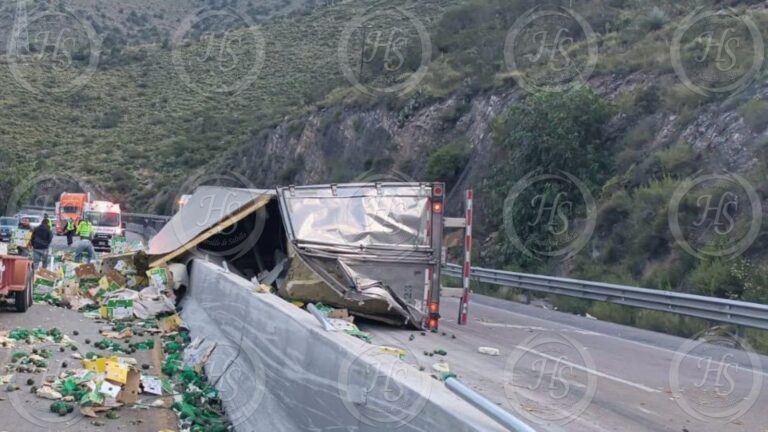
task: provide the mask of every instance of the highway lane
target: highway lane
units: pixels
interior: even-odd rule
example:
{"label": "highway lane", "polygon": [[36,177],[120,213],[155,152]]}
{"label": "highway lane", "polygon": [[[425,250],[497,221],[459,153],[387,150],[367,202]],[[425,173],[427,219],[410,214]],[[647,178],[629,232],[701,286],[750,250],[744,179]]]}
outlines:
{"label": "highway lane", "polygon": [[[409,351],[407,360],[428,370],[438,361],[445,360],[461,380],[538,429],[546,431],[583,431],[768,432],[768,414],[764,411],[768,403],[768,357],[752,355],[717,344],[685,339],[481,296],[474,296],[470,311],[470,322],[466,327],[454,324],[458,303],[456,299],[445,298],[441,307],[444,317],[439,334],[414,332],[366,323],[361,326],[374,335],[374,343],[402,347]],[[476,352],[481,345],[500,349],[500,356],[488,356]],[[446,356],[424,354],[436,349],[448,351]]]}
{"label": "highway lane", "polygon": [[[67,248],[66,241],[66,236],[55,236],[51,246],[52,250],[55,251],[62,250]],[[126,238],[129,243],[139,241],[143,241],[146,245],[146,240],[139,234],[128,231],[126,233]],[[76,236],[74,240],[76,243],[78,239]]]}
{"label": "highway lane", "polygon": [[[97,424],[77,411],[63,417],[50,412],[51,401],[32,394],[27,380],[31,378],[38,387],[47,378],[54,378],[67,369],[81,368],[81,362],[71,357],[74,351],[68,350],[60,352],[57,344],[39,343],[31,345],[19,343],[14,347],[0,348],[0,366],[9,365],[13,351],[31,352],[33,348],[50,350],[54,356],[48,360],[48,368],[45,372],[34,374],[14,373],[10,382],[20,386],[19,391],[9,392],[4,385],[0,391],[0,431],[19,432],[51,432],[110,431],[155,432],[161,430],[178,431],[176,416],[169,408],[151,408],[144,409],[122,408],[118,410],[119,418],[111,420],[101,414]],[[91,350],[103,356],[114,355],[110,352],[98,349],[85,342],[101,340],[99,330],[105,323],[85,318],[81,313],[62,308],[37,303],[25,313],[16,313],[4,305],[0,309],[0,330],[7,331],[17,328],[30,329],[40,327],[47,329],[57,328],[76,342],[81,356]],[[160,374],[162,351],[158,338],[155,348],[150,351],[139,351],[131,355],[138,363],[151,365],[150,374]],[[166,407],[173,403],[168,396],[165,400]],[[142,396],[146,403],[151,403],[154,399]]]}

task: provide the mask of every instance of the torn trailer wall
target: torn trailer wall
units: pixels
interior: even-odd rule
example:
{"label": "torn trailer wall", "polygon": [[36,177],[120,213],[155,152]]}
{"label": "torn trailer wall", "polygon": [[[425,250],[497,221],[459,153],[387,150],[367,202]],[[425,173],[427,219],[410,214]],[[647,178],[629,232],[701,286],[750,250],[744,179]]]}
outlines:
{"label": "torn trailer wall", "polygon": [[361,431],[494,431],[505,430],[473,407],[447,390],[441,382],[381,349],[340,332],[326,332],[311,315],[274,295],[255,293],[250,282],[215,265],[201,260],[191,262],[190,288],[182,303],[182,318],[192,324],[191,336],[205,349],[214,348],[205,367],[210,380],[220,391],[225,408],[237,431],[271,431],[328,430]]}
{"label": "torn trailer wall", "polygon": [[[399,324],[407,324],[422,327],[427,317],[427,306],[432,290],[439,290],[439,270],[441,245],[442,215],[433,213],[432,206],[436,185],[429,183],[365,183],[278,188],[278,195],[288,238],[295,250],[296,256],[340,297],[330,303],[353,310],[359,315]],[[327,300],[334,295],[326,292],[317,284],[304,283],[292,279],[281,294],[307,301]],[[368,305],[366,309],[355,304]]]}
{"label": "torn trailer wall", "polygon": [[233,272],[247,279],[274,286],[282,297],[310,302],[320,302],[349,309],[353,314],[397,325],[408,324],[421,327],[426,317],[427,297],[435,283],[440,246],[430,235],[435,222],[431,210],[431,184],[390,183],[311,186],[280,188],[277,192],[201,186],[190,198],[188,203],[149,244],[154,266],[176,259],[189,260],[192,256],[221,263],[225,261]]}

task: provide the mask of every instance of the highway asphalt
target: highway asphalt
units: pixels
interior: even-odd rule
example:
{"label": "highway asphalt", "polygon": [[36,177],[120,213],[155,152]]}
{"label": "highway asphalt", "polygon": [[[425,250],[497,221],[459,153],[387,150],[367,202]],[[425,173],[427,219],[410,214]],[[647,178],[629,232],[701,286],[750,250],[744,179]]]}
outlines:
{"label": "highway asphalt", "polygon": [[[408,352],[407,360],[430,371],[435,363],[446,362],[462,381],[539,431],[597,432],[608,431],[732,432],[768,432],[768,357],[728,348],[729,339],[705,341],[685,339],[492,298],[475,295],[470,308],[468,326],[456,325],[458,300],[444,297],[441,307],[442,316],[439,333],[409,331],[368,323],[361,324],[363,329],[373,334],[373,343],[405,348]],[[478,347],[497,348],[500,355],[494,356],[478,353]],[[434,354],[443,349],[447,355]]]}
{"label": "highway asphalt", "polygon": [[[62,417],[50,412],[49,408],[52,401],[40,398],[30,392],[31,385],[26,382],[31,378],[38,387],[48,377],[54,377],[63,370],[83,367],[79,360],[72,358],[73,351],[59,352],[59,345],[42,343],[31,345],[21,343],[14,347],[0,348],[0,375],[14,374],[10,383],[20,386],[20,390],[9,392],[6,384],[0,387],[0,432],[75,431],[117,431],[156,432],[162,430],[177,430],[177,418],[170,409],[158,408],[135,409],[131,408],[120,408],[118,419],[110,420],[101,414],[99,419],[92,419],[80,415],[77,409],[72,414]],[[40,327],[47,329],[58,328],[77,343],[79,354],[92,351],[105,355],[113,355],[109,352],[95,349],[91,343],[102,339],[98,331],[106,323],[89,319],[77,312],[44,304],[35,304],[25,313],[15,313],[12,304],[0,304],[0,330],[7,331],[17,328],[30,329]],[[12,353],[18,351],[30,352],[33,348],[50,350],[55,356],[48,361],[48,368],[45,372],[34,374],[24,374],[6,371],[4,366],[10,364]],[[155,349],[150,351],[139,351],[131,355],[141,364],[146,363],[151,365],[150,373],[159,374],[162,356],[160,344],[156,343]],[[55,237],[53,250],[66,249],[66,237]],[[136,234],[128,233],[129,241],[140,240]],[[166,405],[170,406],[171,401],[166,399]],[[94,420],[104,424],[92,424]],[[85,344],[87,338],[90,344]]]}

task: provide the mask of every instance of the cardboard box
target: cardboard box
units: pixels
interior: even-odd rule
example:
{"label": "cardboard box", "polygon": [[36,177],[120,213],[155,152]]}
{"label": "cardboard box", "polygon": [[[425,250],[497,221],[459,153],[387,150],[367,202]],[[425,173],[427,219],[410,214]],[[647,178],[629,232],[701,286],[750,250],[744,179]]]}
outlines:
{"label": "cardboard box", "polygon": [[75,272],[76,276],[80,279],[94,279],[99,280],[100,276],[96,269],[95,265],[88,263],[90,264],[83,264],[75,268]]}
{"label": "cardboard box", "polygon": [[129,319],[133,317],[134,309],[134,299],[110,299],[100,307],[100,316],[105,319]]}
{"label": "cardboard box", "polygon": [[97,299],[101,299],[107,294],[118,290],[122,288],[123,286],[108,276],[105,276],[98,280],[98,286],[89,289],[89,294],[92,298]]}
{"label": "cardboard box", "polygon": [[110,357],[99,357],[91,360],[83,359],[82,361],[84,368],[98,373],[104,373],[106,370],[106,365],[108,362],[113,363],[119,363],[119,358],[116,356],[112,356]]}
{"label": "cardboard box", "polygon": [[107,361],[105,365],[105,375],[107,379],[116,383],[122,384],[126,384],[128,379],[128,374],[130,369],[129,366],[123,364],[118,361]]}
{"label": "cardboard box", "polygon": [[150,394],[162,396],[163,392],[162,385],[162,380],[157,377],[149,375],[142,375],[141,380],[142,387],[144,392]]}
{"label": "cardboard box", "polygon": [[59,275],[55,273],[46,269],[39,269],[35,274],[33,285],[33,292],[41,294],[46,294],[52,292],[56,284]]}
{"label": "cardboard box", "polygon": [[118,272],[113,269],[106,272],[106,277],[108,281],[109,281],[111,285],[117,286],[121,288],[126,286],[127,278]]}
{"label": "cardboard box", "polygon": [[125,382],[121,391],[116,400],[126,405],[130,405],[134,404],[138,401],[141,381],[141,374],[136,370],[131,368],[128,372]]}
{"label": "cardboard box", "polygon": [[110,239],[110,244],[111,254],[122,254],[128,251],[128,245],[126,237],[122,236],[113,236],[111,240]]}
{"label": "cardboard box", "polygon": [[155,287],[159,291],[163,291],[167,290],[172,287],[173,283],[172,275],[169,270],[165,267],[157,267],[149,270],[146,273],[149,279],[149,285]]}

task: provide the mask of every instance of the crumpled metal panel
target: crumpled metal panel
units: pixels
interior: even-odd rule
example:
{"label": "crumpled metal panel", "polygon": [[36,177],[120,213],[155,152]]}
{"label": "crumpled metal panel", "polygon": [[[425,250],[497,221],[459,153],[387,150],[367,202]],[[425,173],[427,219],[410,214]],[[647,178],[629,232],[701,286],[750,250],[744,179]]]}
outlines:
{"label": "crumpled metal panel", "polygon": [[290,224],[289,236],[300,243],[303,242],[363,247],[390,246],[409,248],[428,245],[429,240],[427,236],[430,219],[429,205],[430,189],[421,185],[385,184],[351,184],[347,185],[289,188],[281,188]]}
{"label": "crumpled metal panel", "polygon": [[275,196],[275,192],[271,190],[241,189],[235,188],[211,186],[200,186],[189,199],[188,203],[165,225],[161,231],[149,241],[149,255],[156,256],[170,254],[186,245],[203,233],[226,219],[247,205],[266,195]]}
{"label": "crumpled metal panel", "polygon": [[421,327],[426,317],[427,268],[437,265],[440,251],[433,251],[429,234],[431,222],[431,184],[374,183],[279,188],[278,192],[287,233],[298,257],[343,298],[339,303],[356,313],[376,317],[372,310],[378,309],[382,300],[387,302],[386,314],[378,313],[383,321],[392,322],[395,316],[400,316],[399,323]]}

